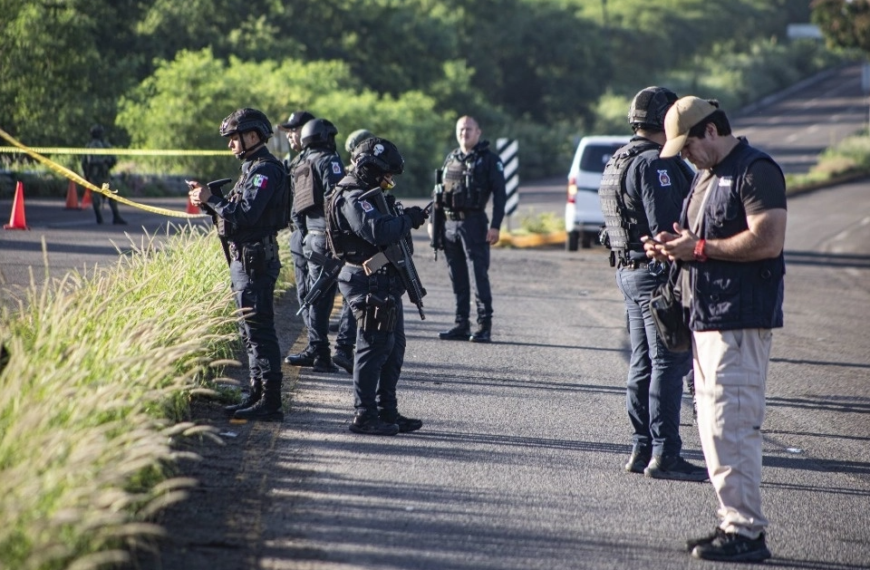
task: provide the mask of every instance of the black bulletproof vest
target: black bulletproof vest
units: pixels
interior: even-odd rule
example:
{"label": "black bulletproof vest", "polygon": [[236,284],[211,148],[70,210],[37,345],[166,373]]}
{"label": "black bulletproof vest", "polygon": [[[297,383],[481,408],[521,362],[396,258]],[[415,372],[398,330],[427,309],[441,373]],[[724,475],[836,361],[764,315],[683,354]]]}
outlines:
{"label": "black bulletproof vest", "polygon": [[641,205],[635,204],[628,195],[625,189],[625,180],[628,169],[635,157],[646,151],[661,148],[656,143],[641,139],[630,143],[617,151],[608,162],[603,173],[599,193],[599,197],[610,247],[619,257],[628,259],[627,252],[631,250],[642,251],[642,245],[639,239],[641,235],[646,235],[650,231],[648,221]]}

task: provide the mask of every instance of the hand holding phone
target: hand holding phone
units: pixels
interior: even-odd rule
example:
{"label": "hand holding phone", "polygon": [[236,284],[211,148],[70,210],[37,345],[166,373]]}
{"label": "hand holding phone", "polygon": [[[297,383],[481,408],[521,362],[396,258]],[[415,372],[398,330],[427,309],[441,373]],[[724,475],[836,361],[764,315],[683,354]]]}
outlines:
{"label": "hand holding phone", "polygon": [[650,236],[642,236],[640,240],[644,243],[652,243],[658,245],[664,245],[664,243]]}

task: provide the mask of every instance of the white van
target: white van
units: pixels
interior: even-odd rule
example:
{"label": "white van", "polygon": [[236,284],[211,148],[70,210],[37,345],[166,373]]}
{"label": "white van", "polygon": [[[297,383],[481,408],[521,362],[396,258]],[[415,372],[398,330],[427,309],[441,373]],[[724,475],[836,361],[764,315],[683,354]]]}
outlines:
{"label": "white van", "polygon": [[589,248],[597,239],[599,231],[604,222],[598,195],[598,191],[604,167],[616,150],[628,143],[631,137],[627,135],[619,136],[587,136],[580,140],[568,175],[567,198],[565,213],[565,225],[568,236],[566,247],[568,251],[576,251],[581,244],[583,248]]}

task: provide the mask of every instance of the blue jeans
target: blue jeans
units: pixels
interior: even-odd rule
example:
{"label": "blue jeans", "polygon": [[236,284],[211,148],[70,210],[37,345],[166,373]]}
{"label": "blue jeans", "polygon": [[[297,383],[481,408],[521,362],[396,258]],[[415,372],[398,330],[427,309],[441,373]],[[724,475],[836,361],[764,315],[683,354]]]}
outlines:
{"label": "blue jeans", "polygon": [[624,267],[617,270],[616,277],[617,284],[624,297],[631,345],[631,354],[627,384],[627,410],[633,430],[633,444],[635,450],[649,450],[656,455],[679,455],[682,447],[679,431],[683,378],[691,365],[691,351],[676,353],[667,350],[658,335],[649,308],[650,299],[656,288],[667,280],[667,274],[654,274],[652,270],[657,266],[653,264],[633,269]]}
{"label": "blue jeans", "polygon": [[492,297],[488,272],[490,261],[490,245],[485,241],[489,226],[489,221],[485,212],[478,213],[469,213],[465,220],[458,221],[446,220],[445,227],[444,252],[448,267],[448,273],[451,280],[456,302],[455,323],[462,324],[469,321],[470,307],[470,283],[469,264],[474,272],[475,296],[478,323],[490,322],[492,317]]}

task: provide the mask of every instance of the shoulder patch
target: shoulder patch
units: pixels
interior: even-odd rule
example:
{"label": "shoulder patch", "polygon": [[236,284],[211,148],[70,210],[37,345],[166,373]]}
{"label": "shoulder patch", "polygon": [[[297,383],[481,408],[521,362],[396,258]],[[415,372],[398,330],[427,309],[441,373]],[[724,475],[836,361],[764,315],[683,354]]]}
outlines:
{"label": "shoulder patch", "polygon": [[268,183],[268,177],[260,174],[258,174],[253,177],[252,182],[253,186],[259,189],[264,188]]}
{"label": "shoulder patch", "polygon": [[499,159],[497,162],[497,167],[499,171],[503,171],[504,170],[504,166],[502,161]]}
{"label": "shoulder patch", "polygon": [[358,202],[363,211],[367,213],[374,211],[374,207],[367,201],[363,200]]}
{"label": "shoulder patch", "polygon": [[662,170],[657,170],[659,183],[661,187],[666,187],[671,186],[672,182],[667,170],[666,168]]}
{"label": "shoulder patch", "polygon": [[337,175],[342,173],[341,165],[338,162],[334,161],[331,164],[332,168],[332,172]]}

